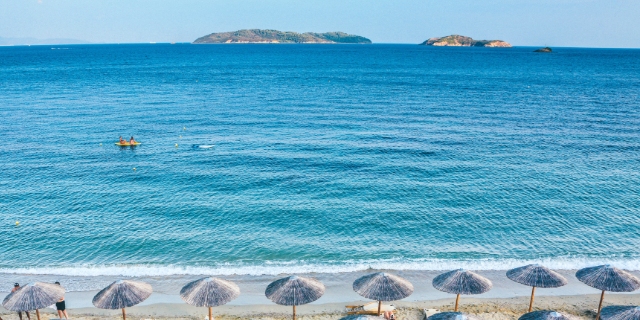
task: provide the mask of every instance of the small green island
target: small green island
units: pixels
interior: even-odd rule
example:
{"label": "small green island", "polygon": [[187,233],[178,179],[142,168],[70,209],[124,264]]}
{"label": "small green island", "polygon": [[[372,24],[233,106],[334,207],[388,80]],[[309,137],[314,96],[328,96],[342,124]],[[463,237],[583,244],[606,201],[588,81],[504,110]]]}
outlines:
{"label": "small green island", "polygon": [[477,47],[495,47],[508,48],[512,47],[510,43],[500,40],[475,40],[470,37],[463,36],[459,35],[451,35],[444,37],[437,37],[431,38],[421,43],[421,45],[434,46],[454,46]]}
{"label": "small green island", "polygon": [[334,32],[318,33],[308,32],[304,33],[286,32],[275,30],[251,29],[247,29],[231,32],[213,33],[196,39],[193,43],[198,44],[240,43],[303,43],[336,44],[372,44],[371,40],[361,36],[349,34],[342,32]]}

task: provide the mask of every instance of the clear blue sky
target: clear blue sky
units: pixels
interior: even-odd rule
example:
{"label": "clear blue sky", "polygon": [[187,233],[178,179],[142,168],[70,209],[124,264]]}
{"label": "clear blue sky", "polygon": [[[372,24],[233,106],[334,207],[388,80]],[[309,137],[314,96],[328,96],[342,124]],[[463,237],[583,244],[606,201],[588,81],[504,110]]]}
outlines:
{"label": "clear blue sky", "polygon": [[503,39],[515,45],[605,47],[640,47],[640,0],[236,0],[0,0],[0,37],[62,38],[68,38],[100,43],[109,42],[189,42],[208,33],[251,28],[266,28],[287,31],[306,32],[342,31],[365,36],[379,43],[418,43],[430,37],[457,34],[467,35],[477,39]]}

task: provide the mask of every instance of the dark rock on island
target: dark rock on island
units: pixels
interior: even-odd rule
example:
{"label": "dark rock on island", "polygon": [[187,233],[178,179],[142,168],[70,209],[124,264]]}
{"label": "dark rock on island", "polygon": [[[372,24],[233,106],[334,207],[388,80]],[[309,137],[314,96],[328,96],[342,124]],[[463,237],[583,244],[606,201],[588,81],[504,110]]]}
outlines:
{"label": "dark rock on island", "polygon": [[274,30],[249,29],[232,32],[213,33],[197,39],[192,43],[197,44],[228,43],[326,43],[330,44],[335,43],[366,44],[370,44],[371,40],[361,36],[353,35],[342,32],[315,33],[309,32],[305,33],[285,32]]}
{"label": "dark rock on island", "polygon": [[501,40],[475,40],[470,37],[463,36],[459,35],[451,35],[444,37],[439,37],[431,38],[423,42],[421,45],[434,46],[456,46],[479,47],[513,47],[508,43]]}
{"label": "dark rock on island", "polygon": [[541,48],[534,51],[534,52],[551,53],[552,51],[553,50],[549,47],[543,47],[545,48]]}

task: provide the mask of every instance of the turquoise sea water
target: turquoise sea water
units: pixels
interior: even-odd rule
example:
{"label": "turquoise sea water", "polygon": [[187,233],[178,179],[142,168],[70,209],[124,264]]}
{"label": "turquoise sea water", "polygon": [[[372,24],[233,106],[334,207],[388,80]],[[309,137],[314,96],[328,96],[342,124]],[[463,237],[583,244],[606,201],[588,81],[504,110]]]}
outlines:
{"label": "turquoise sea water", "polygon": [[[107,45],[0,47],[0,248],[0,272],[50,273],[68,275],[269,274],[284,272],[354,271],[369,268],[440,270],[462,267],[474,269],[503,269],[535,261],[557,268],[571,269],[605,262],[640,271],[640,50],[558,48],[553,54],[532,53],[535,48],[439,48],[405,45],[156,45]],[[114,146],[119,136],[132,136],[143,143],[134,149]]]}

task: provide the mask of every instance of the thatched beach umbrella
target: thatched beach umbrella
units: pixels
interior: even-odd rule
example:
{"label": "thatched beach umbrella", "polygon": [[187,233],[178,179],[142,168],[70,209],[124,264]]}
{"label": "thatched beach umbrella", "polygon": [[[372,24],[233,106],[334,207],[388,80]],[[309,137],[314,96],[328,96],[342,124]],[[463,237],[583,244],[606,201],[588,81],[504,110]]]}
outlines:
{"label": "thatched beach umbrella", "polygon": [[293,319],[295,320],[296,316],[296,306],[306,304],[317,300],[324,294],[325,286],[320,282],[314,279],[295,276],[291,276],[274,281],[268,285],[265,292],[265,296],[277,304],[289,306],[293,306]]}
{"label": "thatched beach umbrella", "polygon": [[584,268],[577,271],[576,276],[580,281],[588,285],[597,289],[602,290],[596,320],[599,320],[605,291],[616,292],[631,292],[640,288],[640,279],[629,273],[623,270],[618,269],[609,265],[602,265],[600,266]]}
{"label": "thatched beach umbrella", "polygon": [[601,315],[602,320],[640,320],[640,306],[610,306],[602,308]]}
{"label": "thatched beach umbrella", "polygon": [[490,280],[475,273],[462,269],[458,269],[441,274],[435,277],[432,282],[432,285],[438,290],[449,293],[457,294],[454,311],[458,312],[459,300],[461,294],[469,295],[474,294],[480,294],[488,291],[492,288],[492,284]]}
{"label": "thatched beach umbrella", "polygon": [[475,316],[459,312],[441,312],[428,317],[428,320],[480,320],[480,318]]}
{"label": "thatched beach umbrella", "polygon": [[398,276],[382,272],[362,276],[353,282],[353,290],[360,295],[366,298],[378,301],[378,315],[380,315],[382,301],[392,301],[404,299],[413,293],[414,289],[413,285],[405,279]]}
{"label": "thatched beach umbrella", "polygon": [[36,310],[36,315],[38,320],[40,319],[40,314],[38,309],[44,308],[58,302],[58,300],[64,296],[65,289],[59,285],[39,282],[35,282],[22,287],[6,296],[2,303],[3,307],[9,310],[18,312]]}
{"label": "thatched beach umbrella", "polygon": [[540,311],[536,311],[527,313],[521,316],[518,320],[571,320],[568,317],[558,312],[550,310],[542,310]]}
{"label": "thatched beach umbrella", "polygon": [[212,320],[212,307],[223,305],[238,297],[240,293],[239,287],[233,282],[215,278],[207,277],[189,283],[182,288],[180,292],[181,298],[188,304],[198,307],[208,307],[209,320]]}
{"label": "thatched beach umbrella", "polygon": [[114,282],[99,292],[95,295],[92,302],[94,306],[103,309],[122,309],[122,315],[124,320],[126,320],[126,315],[125,308],[134,306],[147,299],[152,294],[152,288],[149,284],[142,282],[127,280],[120,280]]}
{"label": "thatched beach umbrella", "polygon": [[532,286],[532,290],[528,312],[531,312],[532,310],[536,287],[547,288],[554,288],[563,286],[567,284],[567,279],[558,273],[543,266],[535,264],[525,266],[516,268],[510,270],[506,272],[507,277],[513,281],[529,286]]}

